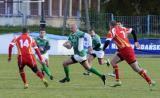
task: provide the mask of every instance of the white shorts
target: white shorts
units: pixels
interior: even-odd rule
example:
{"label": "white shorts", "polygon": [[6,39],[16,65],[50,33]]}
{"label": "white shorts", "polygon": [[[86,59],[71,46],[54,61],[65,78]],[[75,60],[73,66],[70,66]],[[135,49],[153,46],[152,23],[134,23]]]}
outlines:
{"label": "white shorts", "polygon": [[100,50],[101,51],[97,51],[93,50],[92,54],[94,55],[94,53],[96,57],[100,58],[104,58],[104,51]]}
{"label": "white shorts", "polygon": [[[41,55],[44,60],[49,60],[49,55],[47,51],[46,53]],[[36,55],[36,57],[39,61],[38,55]]]}
{"label": "white shorts", "polygon": [[87,60],[87,56],[84,56],[82,57],[78,55],[73,55],[73,57],[77,62],[81,62]]}

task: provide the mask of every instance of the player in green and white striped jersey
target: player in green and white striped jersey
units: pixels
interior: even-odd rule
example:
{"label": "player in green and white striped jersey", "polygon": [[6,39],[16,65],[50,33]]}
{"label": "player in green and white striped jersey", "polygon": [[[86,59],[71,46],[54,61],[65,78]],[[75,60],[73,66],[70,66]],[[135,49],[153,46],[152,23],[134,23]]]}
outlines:
{"label": "player in green and white striped jersey", "polygon": [[[89,33],[92,39],[92,45],[93,51],[89,54],[88,58],[88,62],[89,62],[91,66],[92,64],[92,62],[96,56],[98,59],[98,61],[100,65],[107,64],[105,65],[110,66],[110,64],[109,59],[105,60],[104,57],[104,51],[102,49],[101,44],[102,46],[101,40],[99,35],[95,33],[96,32],[92,29],[91,28]],[[90,73],[88,70],[85,74],[84,72],[84,75],[90,75]]]}
{"label": "player in green and white striped jersey", "polygon": [[[49,68],[49,58],[48,51],[50,48],[49,40],[45,37],[46,33],[46,31],[44,30],[40,30],[40,34],[35,40],[40,51],[42,55],[42,56],[45,60],[45,65],[44,63],[40,63],[42,64],[42,69],[41,67],[42,72],[44,72],[48,75],[51,80],[53,80],[53,77]],[[35,57],[39,60],[37,57],[37,56]]]}
{"label": "player in green and white striped jersey", "polygon": [[100,73],[94,68],[89,65],[87,58],[87,52],[84,48],[84,35],[85,33],[79,30],[76,24],[72,24],[71,26],[71,30],[72,32],[69,36],[68,41],[67,41],[62,45],[65,47],[69,49],[73,47],[74,53],[73,57],[72,55],[71,58],[68,59],[63,62],[64,71],[66,76],[62,80],[58,81],[62,83],[68,82],[70,81],[69,70],[69,65],[76,63],[78,63],[78,62],[87,70],[95,74],[101,78],[104,84],[105,84],[106,77],[104,77],[106,76]]}

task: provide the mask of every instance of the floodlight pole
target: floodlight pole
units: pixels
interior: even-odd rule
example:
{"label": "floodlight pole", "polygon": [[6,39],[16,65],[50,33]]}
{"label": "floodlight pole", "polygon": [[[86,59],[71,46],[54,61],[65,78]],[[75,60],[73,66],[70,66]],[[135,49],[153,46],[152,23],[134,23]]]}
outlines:
{"label": "floodlight pole", "polygon": [[46,25],[45,17],[44,8],[44,2],[41,2],[41,16],[40,25],[40,29],[45,29]]}

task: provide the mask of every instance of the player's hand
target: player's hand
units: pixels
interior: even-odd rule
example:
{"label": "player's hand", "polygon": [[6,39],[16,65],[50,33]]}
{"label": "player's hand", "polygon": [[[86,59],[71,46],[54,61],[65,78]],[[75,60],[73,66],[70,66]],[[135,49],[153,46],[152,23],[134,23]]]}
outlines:
{"label": "player's hand", "polygon": [[10,56],[8,59],[8,62],[12,61],[11,60]]}
{"label": "player's hand", "polygon": [[45,50],[41,47],[39,47],[40,52],[41,51],[43,51]]}
{"label": "player's hand", "polygon": [[45,60],[43,56],[42,57],[41,63],[44,64],[45,64]]}
{"label": "player's hand", "polygon": [[135,42],[135,47],[139,49],[140,49],[140,45],[139,42]]}
{"label": "player's hand", "polygon": [[67,41],[68,42],[66,42],[62,45],[68,49],[71,49],[72,47],[71,43]]}
{"label": "player's hand", "polygon": [[93,48],[91,47],[88,48],[88,53],[91,54],[93,53]]}

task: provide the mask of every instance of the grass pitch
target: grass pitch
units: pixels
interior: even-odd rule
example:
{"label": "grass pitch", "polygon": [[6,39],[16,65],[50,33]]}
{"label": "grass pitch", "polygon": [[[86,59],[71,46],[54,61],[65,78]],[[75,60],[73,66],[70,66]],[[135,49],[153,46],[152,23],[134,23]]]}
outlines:
{"label": "grass pitch", "polygon": [[[29,82],[29,88],[27,89],[23,89],[23,84],[19,75],[16,56],[13,56],[12,60],[9,64],[7,61],[7,55],[0,55],[0,98],[160,98],[160,76],[159,71],[160,73],[160,59],[158,58],[138,58],[138,60],[142,67],[143,67],[148,70],[147,71],[150,76],[156,81],[156,86],[154,91],[150,91],[147,83],[124,62],[119,64],[120,70],[120,77],[122,82],[122,86],[114,88],[107,86],[110,85],[113,81],[114,83],[114,79],[108,76],[107,85],[104,86],[101,80],[96,76],[92,74],[91,76],[85,76],[82,74],[84,70],[80,64],[75,64],[70,66],[70,71],[71,81],[68,83],[62,84],[58,83],[58,80],[62,79],[64,77],[64,73],[62,65],[62,61],[66,59],[68,57],[66,56],[50,56],[50,65],[51,71],[52,71],[55,78],[52,81],[47,77],[49,84],[49,88],[45,88],[43,84],[37,76],[33,74],[33,73],[28,67],[24,67],[27,74],[27,78]],[[112,72],[112,67],[102,66],[98,65],[97,61],[95,58],[93,65],[100,71],[105,74],[109,72]]]}

